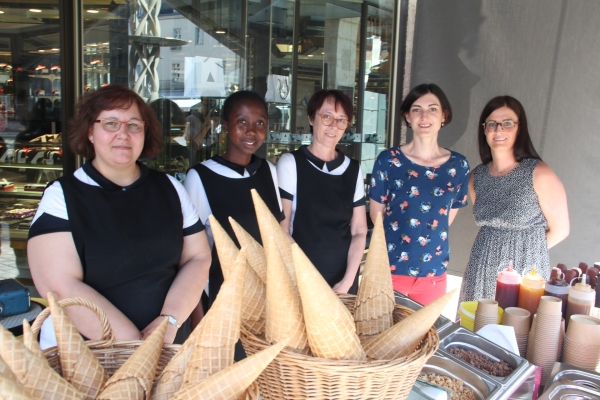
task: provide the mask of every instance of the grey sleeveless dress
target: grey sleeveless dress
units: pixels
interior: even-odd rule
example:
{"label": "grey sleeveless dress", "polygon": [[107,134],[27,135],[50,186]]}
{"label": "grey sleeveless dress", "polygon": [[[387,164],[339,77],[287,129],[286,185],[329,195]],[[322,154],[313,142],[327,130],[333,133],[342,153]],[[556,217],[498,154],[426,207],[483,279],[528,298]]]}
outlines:
{"label": "grey sleeveless dress", "polygon": [[546,239],[547,222],[541,210],[533,184],[533,173],[535,166],[542,161],[528,157],[506,175],[497,178],[488,173],[488,164],[477,166],[473,171],[476,201],[473,207],[473,212],[476,222],[481,228],[475,240],[462,284],[460,301],[473,301],[485,298],[494,299],[497,274],[508,266],[510,260],[513,260],[513,268],[522,275],[531,271],[535,265],[538,272],[545,280],[549,279],[551,270]]}

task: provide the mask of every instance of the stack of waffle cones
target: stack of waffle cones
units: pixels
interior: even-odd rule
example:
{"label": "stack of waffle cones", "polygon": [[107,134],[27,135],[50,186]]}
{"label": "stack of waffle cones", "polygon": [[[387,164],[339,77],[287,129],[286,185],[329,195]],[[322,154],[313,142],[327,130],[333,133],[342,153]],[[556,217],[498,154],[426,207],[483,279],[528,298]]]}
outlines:
{"label": "stack of waffle cones", "polygon": [[358,335],[363,339],[375,336],[390,328],[393,324],[393,312],[395,304],[395,300],[391,278],[387,248],[381,213],[378,213],[374,227],[369,249],[354,309],[354,319]]}
{"label": "stack of waffle cones", "polygon": [[[404,323],[393,325],[393,312],[395,304],[385,238],[381,215],[377,218],[365,269],[358,296],[352,315],[298,246],[290,244],[289,236],[284,232],[258,194],[254,190],[252,194],[258,222],[267,257],[267,316],[266,339],[268,343],[275,343],[286,335],[292,336],[289,347],[305,352],[302,343],[292,345],[293,339],[300,331],[303,318],[310,351],[316,357],[343,360],[394,359],[414,352],[440,315],[453,293],[449,293],[427,307],[420,310]],[[362,345],[359,336],[364,340]]]}
{"label": "stack of waffle cones", "polygon": [[[255,269],[248,261],[248,252],[246,249],[246,261],[251,268],[245,268],[244,285],[244,299],[242,302],[242,326],[249,331],[257,335],[265,332],[265,310],[266,306],[265,302],[266,290],[265,283]],[[239,251],[225,230],[211,214],[209,217],[215,244],[223,272],[223,277],[227,278],[234,262],[239,253]],[[250,257],[254,260],[260,257],[259,250],[251,240],[245,240],[250,242]],[[242,236],[242,231],[250,235],[232,219],[230,220],[235,224],[234,227],[240,230],[240,236]],[[221,253],[226,261],[224,263],[221,258]]]}
{"label": "stack of waffle cones", "polygon": [[[265,367],[289,341],[288,337],[282,338],[279,343],[237,364],[233,363],[234,348],[240,334],[241,312],[246,265],[245,248],[238,252],[217,298],[205,317],[154,382],[159,359],[164,356],[163,346],[168,320],[164,320],[118,369],[110,378],[95,355],[83,341],[61,306],[49,295],[49,302],[57,338],[61,364],[62,377],[52,368],[42,353],[28,324],[24,325],[24,342],[20,341],[4,328],[0,326],[0,398],[23,399],[147,399],[246,398],[244,394]],[[115,363],[106,360],[108,366]]]}
{"label": "stack of waffle cones", "polygon": [[306,327],[298,287],[294,283],[283,263],[281,255],[272,236],[267,239],[267,298],[266,338],[269,343],[276,343],[286,337],[290,336],[289,347],[301,353],[310,354]]}

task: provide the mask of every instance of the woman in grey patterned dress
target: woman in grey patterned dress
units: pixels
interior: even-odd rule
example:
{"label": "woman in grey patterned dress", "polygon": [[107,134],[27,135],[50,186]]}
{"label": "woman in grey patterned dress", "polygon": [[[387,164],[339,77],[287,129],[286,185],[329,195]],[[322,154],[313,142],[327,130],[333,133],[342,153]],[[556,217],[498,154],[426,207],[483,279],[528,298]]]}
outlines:
{"label": "woman in grey patterned dress", "polygon": [[474,243],[462,285],[460,301],[469,301],[495,297],[495,283],[498,272],[507,267],[511,259],[515,270],[522,274],[529,272],[534,266],[545,279],[549,279],[550,269],[548,250],[569,235],[569,221],[565,189],[560,180],[547,164],[543,162],[535,150],[529,136],[526,116],[523,107],[519,101],[509,96],[499,96],[489,101],[484,108],[480,117],[478,134],[479,152],[482,163],[472,171],[469,183],[469,191],[474,205],[473,211],[476,222],[481,228]]}

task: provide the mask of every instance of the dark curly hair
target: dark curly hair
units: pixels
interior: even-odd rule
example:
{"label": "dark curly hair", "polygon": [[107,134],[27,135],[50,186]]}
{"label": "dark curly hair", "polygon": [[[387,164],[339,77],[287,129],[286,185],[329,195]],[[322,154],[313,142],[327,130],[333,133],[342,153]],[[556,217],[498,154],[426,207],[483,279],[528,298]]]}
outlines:
{"label": "dark curly hair", "polygon": [[139,158],[152,158],[161,151],[163,145],[161,125],[152,109],[137,93],[125,86],[112,84],[87,93],[79,100],[76,107],[76,114],[70,122],[69,146],[74,153],[91,160],[96,156],[93,145],[89,140],[89,134],[100,113],[104,111],[117,109],[128,110],[133,104],[137,105],[141,118],[144,122],[144,146]]}
{"label": "dark curly hair", "polygon": [[506,107],[510,108],[516,115],[518,119],[517,134],[513,149],[513,153],[516,161],[520,162],[525,158],[533,158],[541,160],[541,158],[536,151],[534,147],[529,134],[526,114],[523,106],[516,98],[505,95],[495,97],[488,102],[483,109],[479,119],[478,132],[478,142],[479,152],[482,163],[486,164],[492,161],[491,149],[486,138],[484,124],[489,115],[499,108]]}

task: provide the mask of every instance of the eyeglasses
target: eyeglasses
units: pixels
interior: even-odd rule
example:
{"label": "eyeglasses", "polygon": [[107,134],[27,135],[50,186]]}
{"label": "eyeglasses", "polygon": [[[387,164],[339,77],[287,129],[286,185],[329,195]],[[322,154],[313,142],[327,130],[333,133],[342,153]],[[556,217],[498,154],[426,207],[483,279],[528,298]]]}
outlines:
{"label": "eyeglasses", "polygon": [[329,114],[316,114],[321,116],[321,122],[326,126],[331,126],[335,120],[338,129],[344,130],[348,127],[349,123],[348,119],[344,118],[335,119],[334,117]]}
{"label": "eyeglasses", "polygon": [[483,125],[486,132],[492,132],[496,131],[498,127],[500,127],[502,131],[511,131],[515,128],[518,123],[511,120],[505,120],[501,122],[493,121],[486,121],[486,122],[482,124]]}
{"label": "eyeglasses", "polygon": [[132,133],[137,133],[143,131],[144,127],[144,121],[131,120],[127,121],[120,121],[116,119],[109,118],[105,119],[94,120],[95,123],[100,123],[103,129],[108,132],[116,132],[120,129],[122,124],[126,124],[126,128],[127,132]]}

